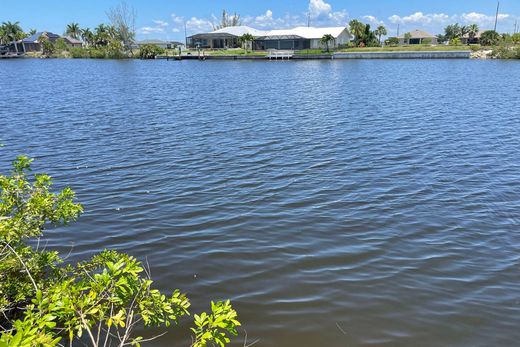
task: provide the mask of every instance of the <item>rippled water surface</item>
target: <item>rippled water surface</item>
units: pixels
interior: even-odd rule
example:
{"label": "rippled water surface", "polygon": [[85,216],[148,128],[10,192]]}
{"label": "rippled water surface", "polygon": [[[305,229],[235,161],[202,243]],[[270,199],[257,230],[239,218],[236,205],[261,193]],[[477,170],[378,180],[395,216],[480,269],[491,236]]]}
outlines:
{"label": "rippled water surface", "polygon": [[[206,308],[210,299],[231,298],[236,305],[250,342],[260,339],[256,346],[510,346],[520,341],[520,63],[491,61],[411,61],[207,62],[39,60],[1,61],[0,113],[0,168],[4,174],[14,156],[22,152],[36,158],[35,171],[51,173],[58,187],[70,184],[87,210],[77,224],[50,232],[48,247],[67,253],[73,244],[72,260],[84,259],[104,247],[121,249],[148,261],[160,289],[180,288],[191,295],[195,312]],[[187,336],[174,329],[153,346],[187,346]],[[243,346],[244,332],[235,345]]]}

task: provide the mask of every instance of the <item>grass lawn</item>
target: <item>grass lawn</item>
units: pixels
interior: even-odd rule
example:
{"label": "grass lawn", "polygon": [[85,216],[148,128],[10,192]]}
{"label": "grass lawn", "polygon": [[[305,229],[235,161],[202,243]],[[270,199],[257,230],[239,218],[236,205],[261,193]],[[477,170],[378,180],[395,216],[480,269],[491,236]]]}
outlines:
{"label": "grass lawn", "polygon": [[[216,50],[207,50],[201,49],[201,55],[203,51],[205,56],[241,56],[245,55],[252,56],[266,56],[268,52],[262,51],[246,51],[242,49],[238,49]],[[196,50],[189,50],[188,52],[192,55],[198,55],[198,51]],[[183,51],[184,54],[187,51]]]}
{"label": "grass lawn", "polygon": [[409,45],[405,46],[397,46],[375,47],[354,48],[342,49],[337,52],[389,52],[412,51],[465,51],[470,50],[470,46],[466,45],[459,45],[455,46],[445,45]]}

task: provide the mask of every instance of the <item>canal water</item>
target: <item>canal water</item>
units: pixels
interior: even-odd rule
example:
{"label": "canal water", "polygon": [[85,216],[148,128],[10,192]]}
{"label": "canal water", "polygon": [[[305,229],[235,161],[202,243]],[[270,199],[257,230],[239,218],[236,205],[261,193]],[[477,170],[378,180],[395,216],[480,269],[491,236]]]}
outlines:
{"label": "canal water", "polygon": [[[8,173],[10,160],[22,153],[35,158],[34,171],[53,175],[57,189],[70,184],[86,211],[76,224],[47,232],[47,248],[71,254],[70,261],[85,259],[106,247],[128,252],[149,263],[156,286],[162,290],[180,288],[191,296],[193,313],[208,308],[210,299],[232,299],[244,328],[233,346],[243,346],[247,330],[247,342],[262,346],[513,346],[520,340],[520,76],[520,62],[456,60],[317,61],[296,62],[17,60],[1,62],[0,123],[0,172]],[[158,346],[189,346],[186,322],[151,345]]]}

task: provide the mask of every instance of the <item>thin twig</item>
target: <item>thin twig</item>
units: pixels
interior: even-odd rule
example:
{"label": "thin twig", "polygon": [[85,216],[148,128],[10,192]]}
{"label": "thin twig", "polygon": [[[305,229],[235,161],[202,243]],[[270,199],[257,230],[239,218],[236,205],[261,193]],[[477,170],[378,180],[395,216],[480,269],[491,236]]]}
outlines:
{"label": "thin twig", "polygon": [[[161,337],[167,334],[167,332],[164,332],[160,334],[152,337],[150,338],[140,340],[139,343],[149,342]],[[133,343],[129,342],[124,345],[130,345]]]}
{"label": "thin twig", "polygon": [[74,248],[74,243],[72,243],[71,246],[69,253],[62,259],[67,260],[70,256],[71,255]]}
{"label": "thin twig", "polygon": [[87,322],[85,321],[83,312],[80,311],[80,317],[85,328],[89,336],[94,347],[97,347],[97,345],[94,337],[89,327],[88,326]]}
{"label": "thin twig", "polygon": [[20,256],[7,242],[3,242],[11,251],[18,259],[25,269],[25,270],[29,277],[33,285],[35,290],[38,291],[38,288],[35,281],[29,271],[28,267]]}
{"label": "thin twig", "polygon": [[258,339],[249,344],[247,342],[248,335],[246,330],[244,329],[245,336],[244,340],[244,344],[243,347],[249,347],[254,345],[260,341],[260,339]]}
{"label": "thin twig", "polygon": [[345,335],[347,335],[347,332],[343,330],[341,326],[340,326],[338,322],[336,322],[336,325],[341,332]]}

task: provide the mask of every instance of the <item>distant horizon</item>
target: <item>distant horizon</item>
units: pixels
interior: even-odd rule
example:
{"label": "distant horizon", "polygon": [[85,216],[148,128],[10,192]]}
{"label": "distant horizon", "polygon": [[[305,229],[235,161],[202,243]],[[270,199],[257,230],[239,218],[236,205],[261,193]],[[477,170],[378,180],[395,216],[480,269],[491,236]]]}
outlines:
{"label": "distant horizon", "polygon": [[[309,18],[311,26],[317,27],[332,26],[346,26],[350,20],[356,19],[375,26],[384,25],[388,30],[388,36],[396,36],[398,27],[402,33],[417,29],[427,31],[435,35],[443,32],[444,27],[449,24],[460,23],[461,25],[476,24],[482,29],[493,29],[494,25],[497,2],[492,0],[477,0],[464,4],[441,0],[433,4],[420,1],[375,0],[363,3],[331,0],[299,0],[281,3],[277,1],[267,0],[260,2],[246,3],[236,0],[214,2],[209,0],[175,1],[168,3],[158,0],[141,1],[127,0],[127,4],[137,11],[136,31],[138,40],[153,39],[183,41],[185,37],[185,25],[188,36],[200,32],[211,32],[223,9],[241,16],[242,24],[261,30],[281,29],[300,26],[307,26]],[[101,23],[107,23],[106,10],[122,2],[117,0],[80,2],[71,7],[65,7],[61,1],[51,0],[18,2],[11,0],[3,0],[0,6],[0,22],[8,21],[19,22],[24,30],[47,31],[62,35],[68,23],[77,22],[83,28],[93,28]],[[496,31],[512,33],[515,29],[520,32],[520,1],[512,0],[501,0],[500,4],[499,19]],[[36,16],[32,10],[38,8]]]}

